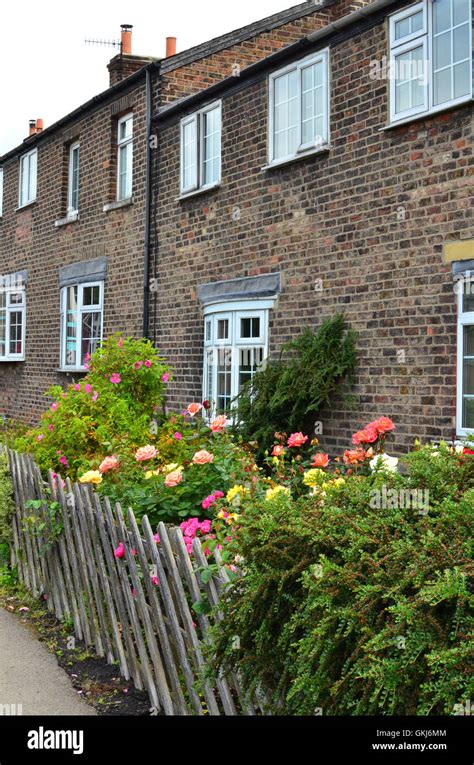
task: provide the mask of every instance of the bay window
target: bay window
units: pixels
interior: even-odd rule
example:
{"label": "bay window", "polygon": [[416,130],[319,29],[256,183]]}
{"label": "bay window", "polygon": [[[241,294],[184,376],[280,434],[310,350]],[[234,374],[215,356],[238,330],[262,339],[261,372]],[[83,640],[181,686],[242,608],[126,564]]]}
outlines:
{"label": "bay window", "polygon": [[472,92],[471,0],[423,0],[390,16],[390,45],[391,123],[414,115],[434,112],[469,99]]}
{"label": "bay window", "polygon": [[70,285],[62,288],[61,293],[61,369],[84,369],[88,355],[92,355],[98,347],[102,339],[103,313],[103,282]]}
{"label": "bay window", "polygon": [[474,432],[474,280],[468,278],[459,282],[457,291],[458,297],[458,334],[457,383],[457,435],[466,435]]}
{"label": "bay window", "polygon": [[227,311],[223,306],[213,306],[206,309],[204,321],[204,358],[203,381],[203,398],[211,403],[210,415],[225,414],[232,416],[236,398],[244,385],[250,381],[267,356],[268,352],[268,304],[255,302],[253,306],[251,302],[238,304],[229,304]]}

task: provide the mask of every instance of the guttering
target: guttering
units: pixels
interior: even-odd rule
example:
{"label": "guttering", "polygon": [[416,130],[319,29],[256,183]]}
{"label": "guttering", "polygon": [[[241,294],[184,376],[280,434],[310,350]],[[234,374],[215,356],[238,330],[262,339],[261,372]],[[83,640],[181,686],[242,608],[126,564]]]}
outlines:
{"label": "guttering", "polygon": [[244,69],[238,78],[230,76],[206,89],[184,98],[160,109],[154,115],[154,120],[159,121],[166,119],[176,113],[190,109],[205,100],[217,97],[228,91],[236,91],[242,88],[244,84],[267,71],[292,59],[297,55],[313,49],[314,45],[347,30],[352,26],[357,27],[358,23],[368,20],[385,9],[397,5],[403,5],[402,0],[375,0],[371,4],[349,14],[308,35]]}

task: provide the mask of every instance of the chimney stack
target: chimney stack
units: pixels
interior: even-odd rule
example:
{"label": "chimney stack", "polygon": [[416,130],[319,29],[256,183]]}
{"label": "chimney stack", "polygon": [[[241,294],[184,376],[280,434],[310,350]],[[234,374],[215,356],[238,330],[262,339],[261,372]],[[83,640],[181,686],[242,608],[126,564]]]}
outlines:
{"label": "chimney stack", "polygon": [[122,55],[132,55],[132,33],[133,25],[127,24],[121,24],[121,49]]}
{"label": "chimney stack", "polygon": [[166,40],[166,58],[176,55],[177,39],[176,37],[167,37]]}
{"label": "chimney stack", "polygon": [[42,132],[43,128],[43,119],[39,118],[37,120],[31,119],[33,120],[29,120],[29,136],[35,135],[36,134]]}

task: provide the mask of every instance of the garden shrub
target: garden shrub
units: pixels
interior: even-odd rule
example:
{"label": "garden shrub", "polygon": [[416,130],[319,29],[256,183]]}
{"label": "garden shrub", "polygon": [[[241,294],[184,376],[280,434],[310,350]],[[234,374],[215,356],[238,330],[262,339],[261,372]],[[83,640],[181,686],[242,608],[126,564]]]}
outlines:
{"label": "garden shrub", "polygon": [[[444,445],[420,448],[404,458],[404,472],[399,474],[391,463],[368,470],[348,467],[345,475],[327,473],[315,485],[314,494],[295,500],[281,490],[270,500],[247,502],[229,550],[245,574],[229,588],[220,607],[224,618],[214,630],[215,643],[209,672],[237,670],[248,693],[260,686],[266,690],[273,711],[290,714],[359,715],[453,714],[455,707],[473,696],[474,688],[471,671],[473,618],[472,553],[474,498],[474,458],[468,451]],[[240,637],[237,651],[234,637]]]}
{"label": "garden shrub", "polygon": [[123,449],[130,452],[147,442],[153,417],[162,415],[165,388],[171,374],[150,341],[129,339],[115,335],[108,338],[90,360],[87,374],[81,381],[68,386],[66,390],[59,386],[52,387],[47,393],[55,400],[48,410],[42,415],[39,426],[15,441],[15,449],[32,453],[43,471],[50,469],[72,478],[95,466],[96,461]]}
{"label": "garden shrub", "polygon": [[347,329],[343,315],[338,315],[333,318],[326,320],[316,332],[306,328],[298,338],[284,345],[279,359],[269,361],[245,386],[237,400],[240,425],[239,430],[244,440],[257,443],[260,458],[273,441],[274,433],[281,431],[301,431],[306,434],[314,433],[314,424],[318,411],[330,404],[333,396],[345,379],[350,376],[356,366],[356,333]]}

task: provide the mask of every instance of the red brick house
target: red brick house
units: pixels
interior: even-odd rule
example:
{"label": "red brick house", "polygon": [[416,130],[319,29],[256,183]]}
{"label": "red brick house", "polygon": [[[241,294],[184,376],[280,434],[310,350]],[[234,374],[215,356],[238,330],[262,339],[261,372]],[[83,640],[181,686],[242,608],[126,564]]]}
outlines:
{"label": "red brick house", "polygon": [[155,152],[150,122],[152,113],[161,105],[198,92],[330,23],[348,10],[364,4],[324,0],[320,3],[306,2],[176,55],[170,38],[169,56],[161,61],[132,54],[130,27],[123,26],[121,54],[110,61],[110,88],[45,129],[41,120],[32,122],[29,138],[0,158],[0,415],[33,421],[46,405],[42,394],[51,384],[67,384],[85,372],[86,354],[92,352],[103,337],[117,330],[136,337],[148,332],[151,201],[151,177],[163,155],[159,146]]}
{"label": "red brick house", "polygon": [[317,327],[324,318],[342,311],[359,336],[359,363],[354,391],[356,404],[349,407],[342,397],[329,412],[322,413],[323,443],[330,450],[346,445],[351,432],[378,415],[390,415],[397,423],[397,450],[406,449],[415,439],[448,438],[474,432],[474,303],[471,273],[474,269],[472,55],[472,0],[376,0],[370,3],[327,3],[327,23],[258,61],[232,72],[222,81],[160,107],[153,118],[160,152],[155,160],[151,260],[150,335],[177,371],[171,402],[176,408],[203,397],[212,400],[215,412],[225,410],[264,357],[272,355],[305,326]]}

